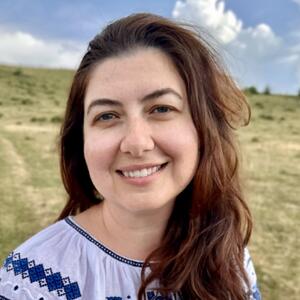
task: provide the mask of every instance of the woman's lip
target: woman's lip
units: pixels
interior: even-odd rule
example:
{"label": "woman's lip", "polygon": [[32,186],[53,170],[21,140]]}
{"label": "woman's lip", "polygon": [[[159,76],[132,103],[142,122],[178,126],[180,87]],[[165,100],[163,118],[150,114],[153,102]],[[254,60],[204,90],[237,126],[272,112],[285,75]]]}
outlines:
{"label": "woman's lip", "polygon": [[154,180],[157,176],[159,176],[161,172],[165,169],[168,163],[165,163],[158,171],[148,176],[142,177],[127,177],[123,175],[121,171],[118,171],[119,176],[127,182],[136,185],[141,186],[149,183]]}
{"label": "woman's lip", "polygon": [[167,163],[166,161],[165,163],[149,164],[149,163],[147,164],[133,165],[121,168],[116,171],[118,172],[130,172],[139,171],[143,169],[153,168],[154,167],[163,165]]}

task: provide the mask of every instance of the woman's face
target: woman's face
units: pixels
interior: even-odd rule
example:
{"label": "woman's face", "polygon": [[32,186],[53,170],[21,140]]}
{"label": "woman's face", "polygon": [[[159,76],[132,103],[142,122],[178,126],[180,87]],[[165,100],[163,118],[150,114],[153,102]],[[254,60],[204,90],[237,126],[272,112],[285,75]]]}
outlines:
{"label": "woman's face", "polygon": [[163,208],[172,208],[176,197],[188,184],[194,176],[198,162],[198,137],[190,114],[184,82],[179,75],[170,58],[161,51],[153,48],[142,48],[118,57],[109,58],[100,63],[94,70],[90,78],[85,97],[84,132],[84,155],[92,182],[101,195],[105,198],[104,203],[133,213],[146,212]]}

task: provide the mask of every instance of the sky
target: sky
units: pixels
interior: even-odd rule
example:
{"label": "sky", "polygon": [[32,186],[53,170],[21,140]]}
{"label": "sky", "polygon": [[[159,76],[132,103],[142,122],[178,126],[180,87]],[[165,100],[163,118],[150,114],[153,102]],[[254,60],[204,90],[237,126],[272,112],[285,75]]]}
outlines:
{"label": "sky", "polygon": [[161,15],[175,20],[187,22],[195,25],[214,38],[214,44],[223,58],[225,64],[241,87],[255,86],[258,90],[263,91],[267,85],[273,93],[284,94],[297,94],[300,88],[300,0],[147,0],[85,0],[0,0],[0,64],[58,68],[67,68],[76,69],[87,47],[88,43],[107,23],[132,13],[143,12],[148,12]]}

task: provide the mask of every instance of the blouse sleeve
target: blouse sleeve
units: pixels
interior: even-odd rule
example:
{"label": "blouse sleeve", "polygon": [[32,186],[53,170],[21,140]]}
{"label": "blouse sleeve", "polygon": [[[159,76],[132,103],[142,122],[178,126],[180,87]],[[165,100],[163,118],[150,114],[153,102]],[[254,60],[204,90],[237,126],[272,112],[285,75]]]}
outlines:
{"label": "blouse sleeve", "polygon": [[249,253],[248,249],[247,248],[245,249],[244,262],[246,272],[248,275],[250,286],[250,300],[261,300],[261,294],[258,287],[257,278],[254,267],[253,262]]}
{"label": "blouse sleeve", "polygon": [[30,283],[32,279],[27,271],[22,272],[25,265],[25,260],[20,258],[17,254],[12,253],[8,256],[3,265],[0,269],[0,299],[7,300],[19,299],[34,300],[52,300],[56,299],[50,294],[46,293],[42,293],[42,291]]}
{"label": "blouse sleeve", "polygon": [[5,260],[0,270],[0,300],[24,299],[29,300],[46,300],[65,299],[72,300],[81,298],[80,287],[78,283],[79,275],[82,270],[75,267],[77,263],[74,250],[74,243],[78,243],[78,239],[71,234],[69,227],[63,220],[49,226],[32,237],[16,248]]}

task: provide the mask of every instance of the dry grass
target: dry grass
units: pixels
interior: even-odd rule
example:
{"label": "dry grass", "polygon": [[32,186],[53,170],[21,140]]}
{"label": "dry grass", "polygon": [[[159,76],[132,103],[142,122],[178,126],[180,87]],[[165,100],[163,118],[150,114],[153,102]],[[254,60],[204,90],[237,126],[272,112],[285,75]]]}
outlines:
{"label": "dry grass", "polygon": [[244,167],[247,179],[247,193],[255,221],[255,226],[250,249],[255,262],[262,292],[265,299],[298,299],[300,292],[299,238],[300,226],[299,204],[300,180],[300,98],[283,96],[257,96],[249,99],[253,110],[253,121],[251,125],[240,132],[240,138],[244,154]]}
{"label": "dry grass", "polygon": [[[0,260],[4,259],[8,252],[30,236],[53,221],[64,203],[64,192],[60,181],[56,148],[56,139],[59,124],[63,111],[72,72],[62,70],[24,69],[0,66],[0,215]],[[296,300],[300,295],[299,244],[300,221],[299,210],[300,180],[300,98],[284,96],[258,96],[249,97],[249,101],[253,109],[253,117],[251,125],[239,131],[243,155],[246,191],[255,221],[255,227],[250,248],[257,270],[260,286],[264,299],[277,300],[283,299]]]}

